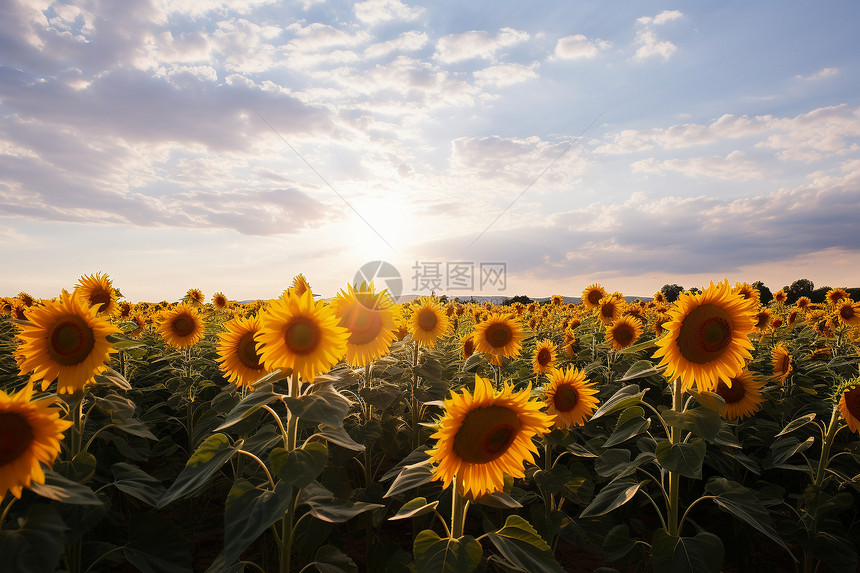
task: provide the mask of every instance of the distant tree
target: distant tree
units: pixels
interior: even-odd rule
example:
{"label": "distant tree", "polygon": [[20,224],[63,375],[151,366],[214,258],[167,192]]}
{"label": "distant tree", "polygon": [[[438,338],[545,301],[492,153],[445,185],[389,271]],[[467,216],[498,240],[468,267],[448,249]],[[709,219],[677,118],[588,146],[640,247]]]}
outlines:
{"label": "distant tree", "polygon": [[851,298],[854,302],[860,301],[860,288],[847,288],[846,290]]}
{"label": "distant tree", "polygon": [[800,297],[804,296],[810,298],[812,301],[812,295],[815,288],[812,281],[804,278],[796,280],[789,286],[784,289],[788,295],[786,302],[788,304],[794,304]]}
{"label": "distant tree", "polygon": [[698,294],[702,292],[698,287],[692,287],[687,291],[691,294]]}
{"label": "distant tree", "polygon": [[667,302],[671,303],[676,301],[679,295],[684,289],[682,286],[675,284],[665,284],[660,290],[666,298]]}
{"label": "distant tree", "polygon": [[[756,281],[751,284],[751,286],[759,291],[759,297],[761,305],[766,305],[773,299],[773,295],[770,289],[760,281]],[[784,287],[784,290],[788,288],[789,287]]]}
{"label": "distant tree", "polygon": [[526,305],[532,302],[532,301],[528,296],[524,295],[518,295],[513,297],[505,299],[501,304],[507,306],[519,302]]}
{"label": "distant tree", "polygon": [[439,302],[444,304],[448,302],[448,297],[447,295],[443,295],[439,298]]}
{"label": "distant tree", "polygon": [[808,296],[813,303],[824,303],[828,291],[832,288],[828,286],[824,286],[811,291],[809,295],[801,295],[804,296]]}

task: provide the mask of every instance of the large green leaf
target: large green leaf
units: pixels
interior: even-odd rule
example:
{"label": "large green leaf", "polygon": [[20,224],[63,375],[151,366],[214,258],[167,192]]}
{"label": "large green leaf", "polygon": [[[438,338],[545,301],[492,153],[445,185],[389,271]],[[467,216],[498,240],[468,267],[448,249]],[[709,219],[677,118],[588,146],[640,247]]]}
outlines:
{"label": "large green leaf", "polygon": [[234,454],[241,449],[243,441],[239,440],[231,446],[226,435],[219,433],[211,436],[201,443],[175,481],[160,500],[157,507],[162,508],[176,500],[191,494],[206,484]]}
{"label": "large green leaf", "polygon": [[383,505],[371,503],[349,501],[336,498],[325,499],[307,500],[304,503],[309,506],[311,514],[321,520],[331,523],[343,523],[362,513],[384,507]]}
{"label": "large green leaf", "polygon": [[676,412],[670,409],[666,409],[661,412],[663,418],[667,425],[687,431],[691,431],[694,435],[709,441],[714,441],[718,434],[722,424],[722,420],[718,412],[705,407],[698,407],[681,412]]}
{"label": "large green leaf", "polygon": [[166,491],[161,482],[134,465],[123,462],[118,462],[111,467],[114,479],[113,485],[118,489],[154,507],[158,505],[159,501]]}
{"label": "large green leaf", "polygon": [[313,393],[298,397],[287,397],[283,398],[293,415],[299,416],[303,421],[326,424],[332,426],[341,426],[349,410],[350,404],[349,400],[339,393],[329,384],[323,384],[319,389],[315,383]]}
{"label": "large green leaf", "polygon": [[603,544],[604,555],[607,561],[611,562],[618,561],[628,554],[635,548],[637,541],[631,538],[629,532],[629,527],[626,523],[614,527],[608,532],[604,539]]}
{"label": "large green leaf", "polygon": [[402,506],[395,515],[389,518],[389,520],[397,520],[416,517],[424,514],[433,512],[440,502],[438,500],[431,503],[427,502],[426,498],[422,497],[418,497],[408,502]]}
{"label": "large green leaf", "polygon": [[480,543],[471,536],[465,536],[459,539],[441,538],[431,530],[423,530],[416,537],[413,544],[413,549],[417,573],[469,573],[475,570],[480,563],[483,552]]}
{"label": "large green leaf", "polygon": [[322,546],[317,550],[314,562],[315,566],[320,573],[358,573],[359,569],[351,558],[333,545],[328,544]]}
{"label": "large green leaf", "polygon": [[407,491],[429,482],[433,479],[433,466],[431,460],[427,459],[426,460],[404,467],[394,481],[384,496],[385,497],[391,497]]}
{"label": "large green leaf", "polygon": [[270,383],[262,385],[249,394],[237,404],[232,409],[226,416],[224,422],[214,430],[219,431],[232,426],[251,415],[262,407],[279,399],[282,395],[274,392],[273,384]]}
{"label": "large green leaf", "polygon": [[659,528],[655,531],[652,540],[652,553],[654,573],[720,573],[724,557],[724,547],[719,537],[708,532],[701,532],[693,537],[672,537],[665,529]]}
{"label": "large green leaf", "polygon": [[656,374],[660,374],[661,370],[654,365],[650,360],[639,360],[631,365],[631,366],[620,379],[617,380],[620,382],[624,382],[637,379],[649,377]]}
{"label": "large green leaf", "polygon": [[350,450],[360,452],[365,450],[365,446],[355,441],[342,426],[333,426],[325,424],[320,424],[319,428],[315,435],[323,437],[330,442]]}
{"label": "large green leaf", "polygon": [[639,386],[634,384],[623,387],[619,390],[594,412],[591,419],[596,419],[614,412],[623,409],[639,404],[642,400],[642,398],[648,389],[640,391]]}
{"label": "large green leaf", "polygon": [[619,480],[610,483],[602,488],[594,499],[583,511],[579,517],[594,517],[606,514],[630,501],[644,482],[632,482],[625,480]]}
{"label": "large green leaf", "polygon": [[811,413],[795,419],[790,422],[777,434],[773,437],[779,437],[794,431],[812,422],[816,417],[816,413]]}
{"label": "large green leaf", "polygon": [[497,531],[488,534],[489,538],[505,559],[518,568],[528,572],[553,573],[560,573],[564,571],[554,557],[551,548],[539,535],[530,523],[518,515],[509,515],[506,520],[505,525]]}
{"label": "large green leaf", "polygon": [[84,505],[102,505],[103,503],[89,487],[70,480],[62,476],[51,470],[45,470],[45,480],[44,484],[40,484],[32,482],[29,488],[35,493],[43,497],[67,504]]}
{"label": "large green leaf", "polygon": [[285,459],[283,454],[287,451],[282,448],[277,448],[270,453],[274,472],[282,479],[300,489],[307,485],[321,474],[328,460],[328,447],[322,442],[309,442],[302,447],[289,452]]}
{"label": "large green leaf", "polygon": [[225,505],[224,558],[227,563],[231,563],[240,557],[243,551],[273,524],[283,517],[289,507],[293,494],[292,487],[288,482],[279,481],[274,490],[257,488],[247,479],[238,479],[230,490]]}
{"label": "large green leaf", "polygon": [[774,442],[771,447],[771,454],[772,456],[771,463],[773,467],[778,467],[785,466],[785,462],[796,454],[804,451],[814,444],[815,438],[811,436],[803,442],[792,436],[788,436],[779,439]]}
{"label": "large green leaf", "polygon": [[123,552],[127,560],[142,573],[188,573],[192,572],[190,549],[180,529],[170,519],[155,513],[144,513],[134,515],[130,518],[129,527],[129,543],[124,547]]}
{"label": "large green leaf", "polygon": [[[650,420],[640,416],[636,416],[625,420],[619,424],[603,445],[606,448],[622,443],[643,432],[648,430],[650,426]],[[632,407],[627,410],[633,410]]]}
{"label": "large green leaf", "polygon": [[53,573],[56,569],[63,551],[65,531],[68,529],[54,508],[46,504],[35,504],[30,508],[20,528],[0,530],[0,563],[3,571],[35,573]]}
{"label": "large green leaf", "polygon": [[661,441],[657,445],[655,453],[660,464],[666,469],[672,472],[676,472],[683,476],[700,480],[702,476],[702,467],[706,451],[706,443],[700,438],[695,438],[686,443],[671,444],[668,440]]}

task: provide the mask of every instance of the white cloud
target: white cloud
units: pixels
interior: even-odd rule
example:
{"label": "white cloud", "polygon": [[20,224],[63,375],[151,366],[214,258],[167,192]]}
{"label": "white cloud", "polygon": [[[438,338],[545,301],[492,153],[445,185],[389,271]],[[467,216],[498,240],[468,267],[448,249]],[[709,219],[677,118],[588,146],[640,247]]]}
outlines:
{"label": "white cloud", "polygon": [[646,16],[638,18],[637,22],[642,28],[637,33],[635,41],[638,47],[633,57],[633,61],[642,61],[650,58],[657,57],[668,60],[677,49],[677,48],[671,41],[660,39],[654,31],[652,26],[659,26],[678,19],[684,15],[678,10],[665,10],[653,17]]}
{"label": "white cloud", "polygon": [[726,180],[746,181],[754,179],[763,179],[763,174],[755,162],[745,159],[743,153],[739,151],[733,151],[725,157],[717,156],[688,158],[684,159],[671,159],[659,161],[654,158],[650,158],[634,162],[631,166],[634,173],[663,174],[668,171],[677,172],[690,177],[705,177]]}
{"label": "white cloud", "polygon": [[513,63],[506,63],[488,67],[473,73],[477,85],[481,87],[504,87],[524,82],[539,77],[535,70],[538,64],[533,64],[529,66]]}
{"label": "white cloud", "polygon": [[415,8],[405,5],[399,0],[368,0],[364,2],[360,2],[355,5],[355,15],[358,20],[364,23],[372,26],[381,23],[393,21],[413,21],[421,16],[425,10],[424,8]]}
{"label": "white cloud", "polygon": [[429,39],[426,33],[414,30],[403,33],[393,39],[378,43],[372,44],[365,50],[364,55],[369,58],[376,58],[388,55],[393,52],[413,52],[421,49],[428,43]]}
{"label": "white cloud", "polygon": [[683,16],[683,15],[679,10],[665,10],[653,17],[644,16],[637,19],[637,23],[644,25],[661,25],[671,21],[677,20]]}
{"label": "white cloud", "polygon": [[800,75],[796,75],[795,79],[806,81],[814,81],[831,77],[835,76],[839,74],[839,69],[835,67],[827,67],[807,76]]}
{"label": "white cloud", "polygon": [[445,36],[438,40],[434,58],[444,63],[451,63],[475,58],[492,59],[499,50],[505,47],[527,41],[529,37],[528,33],[509,28],[502,28],[494,39],[486,31],[473,31]]}
{"label": "white cloud", "polygon": [[590,59],[597,55],[599,51],[611,47],[611,42],[599,39],[589,40],[584,34],[576,34],[559,39],[556,45],[554,53],[555,58],[562,59]]}

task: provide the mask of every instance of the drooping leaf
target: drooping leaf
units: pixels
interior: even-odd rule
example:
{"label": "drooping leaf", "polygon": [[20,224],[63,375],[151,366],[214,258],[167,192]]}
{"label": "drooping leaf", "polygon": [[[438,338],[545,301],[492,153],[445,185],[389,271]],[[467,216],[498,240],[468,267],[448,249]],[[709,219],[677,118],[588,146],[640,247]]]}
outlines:
{"label": "drooping leaf", "polygon": [[257,487],[245,479],[238,479],[229,492],[225,506],[225,522],[223,555],[226,562],[230,563],[238,559],[242,552],[273,524],[283,517],[291,502],[293,493],[291,484],[279,480],[274,491]]}
{"label": "drooping leaf", "polygon": [[301,489],[318,477],[323,470],[328,460],[328,448],[322,442],[309,442],[302,447],[289,452],[285,463],[276,469],[277,474],[283,479],[297,488]]}
{"label": "drooping leaf", "polygon": [[603,487],[594,499],[581,513],[579,517],[594,517],[606,514],[630,501],[636,493],[642,484],[642,482],[632,482],[625,480],[618,480]]}
{"label": "drooping leaf", "polygon": [[269,404],[278,400],[282,395],[274,392],[274,388],[273,384],[269,383],[258,387],[238,403],[231,410],[226,416],[224,422],[214,430],[219,431],[232,426],[251,415],[265,405]]}
{"label": "drooping leaf", "polygon": [[777,434],[773,437],[779,437],[794,431],[812,422],[816,417],[816,413],[811,413],[795,419],[790,422]]}
{"label": "drooping leaf", "polygon": [[632,365],[618,381],[621,382],[626,382],[631,380],[649,377],[656,374],[660,374],[661,370],[654,365],[650,360],[639,360]]}
{"label": "drooping leaf", "polygon": [[43,484],[32,482],[29,488],[34,492],[43,497],[67,504],[84,505],[102,505],[103,503],[89,487],[70,480],[62,476],[51,470],[45,470],[45,483]]}
{"label": "drooping leaf", "polygon": [[659,528],[655,532],[652,539],[652,553],[654,573],[720,573],[724,558],[724,547],[719,537],[708,532],[701,532],[693,537],[672,537],[665,529]]}
{"label": "drooping leaf", "polygon": [[[627,419],[618,425],[614,432],[610,436],[603,445],[603,447],[610,447],[622,443],[643,432],[647,431],[650,426],[650,420],[640,416]],[[632,410],[632,407],[627,410]]]}
{"label": "drooping leaf", "polygon": [[595,411],[590,419],[596,419],[614,412],[623,409],[639,404],[648,389],[640,391],[638,385],[633,384],[624,387],[619,390]]}
{"label": "drooping leaf", "polygon": [[331,523],[343,523],[362,513],[384,507],[383,505],[363,502],[356,502],[334,498],[326,499],[308,500],[304,503],[309,506],[311,514],[321,520]]}
{"label": "drooping leaf", "polygon": [[655,454],[658,460],[664,468],[672,472],[676,472],[683,476],[696,479],[700,479],[702,475],[702,468],[706,451],[706,443],[700,438],[695,438],[686,443],[671,444],[668,440],[661,441],[657,445]]}
{"label": "drooping leaf", "polygon": [[161,482],[148,474],[135,465],[123,462],[119,462],[114,464],[111,468],[115,480],[113,484],[117,489],[142,501],[154,507],[158,505],[159,501],[166,491]]}
{"label": "drooping leaf", "polygon": [[489,533],[488,537],[506,560],[518,568],[529,572],[552,573],[560,573],[564,571],[556,560],[549,545],[541,538],[530,523],[518,515],[509,515],[506,520],[505,525],[497,531]]}
{"label": "drooping leaf", "polygon": [[320,573],[358,573],[359,569],[351,558],[333,545],[328,544],[320,547],[317,551],[315,556],[314,565]]}
{"label": "drooping leaf", "polygon": [[475,570],[480,563],[483,552],[480,543],[471,536],[465,536],[459,539],[441,538],[431,530],[423,530],[416,537],[413,544],[413,550],[417,573],[469,573]]}
{"label": "drooping leaf", "polygon": [[433,466],[431,460],[426,460],[403,468],[383,497],[391,497],[407,491],[429,482],[433,479]]}
{"label": "drooping leaf", "polygon": [[200,444],[174,482],[160,500],[158,507],[162,508],[176,500],[191,494],[205,485],[208,480],[214,476],[227,461],[241,449],[243,442],[241,439],[231,446],[226,435],[219,433],[209,437]]}
{"label": "drooping leaf", "polygon": [[426,498],[422,497],[418,497],[404,504],[396,514],[388,519],[391,520],[397,520],[416,517],[424,514],[433,512],[440,502],[438,500],[431,503],[427,502]]}
{"label": "drooping leaf", "polygon": [[672,427],[692,432],[694,435],[709,441],[714,441],[718,434],[722,423],[722,419],[718,412],[704,407],[699,407],[680,412],[676,412],[670,409],[663,410],[661,414],[666,424]]}

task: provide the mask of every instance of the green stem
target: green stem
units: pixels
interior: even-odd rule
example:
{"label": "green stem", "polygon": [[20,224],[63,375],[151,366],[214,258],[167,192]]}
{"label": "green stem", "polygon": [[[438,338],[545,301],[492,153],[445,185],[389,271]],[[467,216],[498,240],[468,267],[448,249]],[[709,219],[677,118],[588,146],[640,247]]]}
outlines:
{"label": "green stem", "polygon": [[830,450],[836,434],[838,432],[839,412],[838,407],[834,407],[830,421],[824,439],[822,447],[822,453],[814,479],[813,485],[816,489],[820,487],[826,474],[826,469],[829,459]]}
{"label": "green stem", "polygon": [[239,449],[237,453],[243,454],[257,461],[260,466],[264,471],[271,486],[274,492],[275,487],[275,483],[271,474],[263,461],[259,457],[252,453],[243,449]]}
{"label": "green stem", "polygon": [[[279,541],[280,573],[289,573],[290,567],[294,520],[297,507],[299,492],[294,490],[289,508],[281,520],[281,537]],[[287,417],[287,437],[285,447],[289,453],[296,448],[298,428],[298,418],[288,408]],[[290,378],[289,387],[289,397],[299,397],[301,390],[301,385],[297,374],[294,370]]]}
{"label": "green stem", "polygon": [[2,515],[0,515],[0,525],[1,527],[6,518],[10,510],[10,509],[15,502],[17,498],[13,497],[12,496],[9,502],[4,509],[2,513]]}
{"label": "green stem", "polygon": [[279,428],[282,435],[284,447],[286,450],[289,439],[288,434],[279,415],[268,405],[263,405],[262,408],[268,411],[272,415],[276,422]]}
{"label": "green stem", "polygon": [[[678,516],[679,507],[680,473],[669,471],[669,482],[668,533],[675,538],[680,536]],[[673,411],[680,413],[683,409],[683,393],[681,379],[676,379],[672,383]],[[678,428],[670,428],[670,441],[673,446],[680,442],[682,431]]]}
{"label": "green stem", "polygon": [[417,342],[414,342],[413,357],[413,373],[411,391],[411,412],[413,436],[413,450],[419,446],[420,438],[420,422],[419,409],[417,397],[418,375],[417,370],[418,362],[419,346]]}
{"label": "green stem", "polygon": [[468,502],[465,498],[458,490],[463,486],[458,477],[456,475],[452,484],[452,517],[451,538],[456,539],[463,537],[465,524],[466,511],[468,506]]}
{"label": "green stem", "polygon": [[[544,436],[544,470],[548,473],[552,472],[553,463],[551,455],[552,453],[552,447],[548,440]],[[546,516],[548,522],[555,505],[554,496],[551,492],[543,492]]]}

